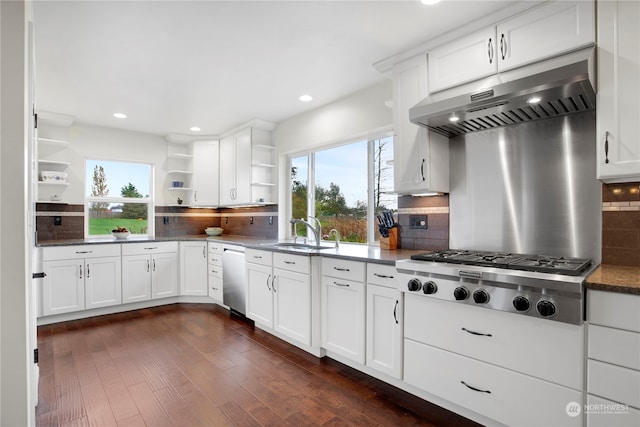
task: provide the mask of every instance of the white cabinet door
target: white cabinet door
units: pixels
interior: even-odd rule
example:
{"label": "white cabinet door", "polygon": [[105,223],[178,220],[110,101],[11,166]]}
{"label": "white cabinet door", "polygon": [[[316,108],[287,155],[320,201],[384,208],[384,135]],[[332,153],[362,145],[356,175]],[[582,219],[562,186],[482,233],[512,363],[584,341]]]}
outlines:
{"label": "white cabinet door", "polygon": [[502,71],[549,58],[567,52],[591,45],[595,42],[595,17],[594,2],[588,1],[554,1],[545,4],[522,14],[497,26],[498,48],[498,69]]}
{"label": "white cabinet door", "polygon": [[620,404],[620,403],[605,399],[589,394],[587,396],[587,406],[589,410],[586,415],[586,423],[587,427],[636,427],[640,425],[640,410]]}
{"label": "white cabinet door", "polygon": [[419,193],[432,191],[449,192],[449,168],[448,139],[410,122],[409,117],[409,109],[427,96],[427,59],[425,54],[395,65],[393,69],[394,129],[395,136],[394,143],[394,190],[399,193]]}
{"label": "white cabinet door", "polygon": [[322,276],[322,298],[321,302],[322,330],[322,346],[326,349],[341,355],[361,364],[365,364],[365,285],[361,283]]}
{"label": "white cabinet door", "polygon": [[192,180],[193,194],[193,206],[217,206],[219,202],[219,141],[215,141],[196,141],[193,145],[193,176]]}
{"label": "white cabinet door", "polygon": [[220,173],[219,177],[220,189],[219,195],[220,203],[222,206],[233,204],[233,197],[236,185],[235,179],[236,177],[236,163],[235,156],[236,152],[235,147],[235,136],[232,135],[221,139],[220,142]]}
{"label": "white cabinet door", "polygon": [[428,54],[428,78],[429,92],[433,92],[458,85],[497,73],[498,51],[496,40],[496,28],[492,27],[476,32],[431,50]]}
{"label": "white cabinet door", "polygon": [[402,374],[403,340],[403,312],[402,293],[396,289],[375,285],[368,283],[366,289],[367,298],[366,347],[366,365],[375,369],[397,378],[401,378]]}
{"label": "white cabinet door", "polygon": [[640,181],[640,99],[640,13],[640,1],[598,1],[598,49],[597,138],[598,178],[606,182]]}
{"label": "white cabinet door", "polygon": [[151,298],[156,299],[174,296],[178,295],[178,258],[177,253],[162,253],[152,255],[151,260]]}
{"label": "white cabinet door", "polygon": [[236,172],[236,189],[234,199],[234,204],[242,204],[251,203],[251,188],[252,170],[251,166],[252,160],[252,129],[248,128],[236,134]]}
{"label": "white cabinet door", "polygon": [[306,274],[278,269],[274,269],[275,279],[273,283],[274,315],[274,329],[279,332],[306,345],[311,345],[311,291],[310,276]]}
{"label": "white cabinet door", "polygon": [[180,294],[190,296],[208,296],[207,273],[207,265],[206,242],[180,242]]}
{"label": "white cabinet door", "polygon": [[223,282],[222,278],[210,275],[208,281],[209,287],[209,297],[219,303],[223,303]]}
{"label": "white cabinet door", "polygon": [[93,258],[85,260],[85,283],[86,309],[96,308],[122,304],[122,284],[121,261],[121,257],[108,257],[104,258]]}
{"label": "white cabinet door", "polygon": [[43,270],[46,275],[42,282],[42,314],[46,316],[71,312],[85,310],[84,277],[84,259],[78,260],[47,261],[43,262]]}
{"label": "white cabinet door", "polygon": [[246,263],[246,273],[248,290],[247,295],[247,317],[267,328],[273,328],[273,314],[272,269],[271,265],[260,265],[252,263]]}
{"label": "white cabinet door", "polygon": [[122,257],[122,293],[123,303],[127,303],[139,301],[145,301],[151,299],[151,277],[150,273],[151,265],[150,255],[128,255]]}

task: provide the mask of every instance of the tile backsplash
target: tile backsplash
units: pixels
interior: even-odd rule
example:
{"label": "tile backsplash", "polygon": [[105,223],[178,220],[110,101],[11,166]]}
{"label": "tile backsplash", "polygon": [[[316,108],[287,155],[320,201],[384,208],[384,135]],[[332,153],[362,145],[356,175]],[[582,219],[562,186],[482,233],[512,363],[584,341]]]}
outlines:
{"label": "tile backsplash", "polygon": [[[417,249],[432,250],[449,249],[449,197],[447,193],[443,195],[422,197],[406,196],[402,196],[398,198],[398,221],[400,225],[400,230],[399,247],[405,249]],[[427,229],[410,229],[410,219],[411,215],[427,216]]]}
{"label": "tile backsplash", "polygon": [[634,266],[640,266],[640,183],[626,183],[622,184],[602,184],[602,198],[603,202],[602,211],[602,264],[608,264]]}

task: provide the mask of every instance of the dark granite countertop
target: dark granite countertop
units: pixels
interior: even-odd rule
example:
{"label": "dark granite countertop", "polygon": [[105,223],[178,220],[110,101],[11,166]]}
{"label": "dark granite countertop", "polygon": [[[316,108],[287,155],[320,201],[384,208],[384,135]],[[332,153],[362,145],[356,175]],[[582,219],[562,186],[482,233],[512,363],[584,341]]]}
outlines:
{"label": "dark granite countertop", "polygon": [[414,254],[425,252],[424,250],[411,250],[405,249],[385,250],[378,247],[358,244],[341,243],[338,249],[329,249],[309,253],[270,246],[270,244],[278,243],[278,239],[269,239],[251,236],[233,235],[208,236],[204,234],[198,235],[188,235],[164,237],[147,238],[129,237],[128,239],[118,240],[114,238],[74,239],[39,242],[37,246],[46,247],[100,244],[121,244],[151,242],[184,241],[202,241],[219,242],[239,245],[256,249],[302,254],[310,256],[323,256],[392,265],[398,260],[408,258]]}
{"label": "dark granite countertop", "polygon": [[587,289],[640,295],[640,267],[621,266],[602,264],[586,279],[586,285]]}

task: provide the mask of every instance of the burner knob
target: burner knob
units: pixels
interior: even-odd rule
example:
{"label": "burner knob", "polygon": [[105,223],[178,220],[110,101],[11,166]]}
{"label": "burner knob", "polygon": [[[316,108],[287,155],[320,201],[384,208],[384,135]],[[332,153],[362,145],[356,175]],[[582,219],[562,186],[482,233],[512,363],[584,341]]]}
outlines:
{"label": "burner knob", "polygon": [[455,299],[459,301],[467,299],[468,295],[468,290],[464,287],[456,287],[454,291],[454,295]]}
{"label": "burner knob", "polygon": [[517,311],[524,312],[529,310],[530,306],[529,300],[526,297],[522,296],[516,296],[513,300],[512,302],[514,307]]}
{"label": "burner knob", "polygon": [[474,291],[473,296],[474,302],[478,304],[486,304],[489,300],[489,294],[484,290],[483,289],[479,289],[479,290]]}
{"label": "burner knob", "polygon": [[437,285],[432,281],[427,281],[429,282],[425,282],[423,286],[423,290],[424,294],[433,294],[437,292]]}
{"label": "burner knob", "polygon": [[536,308],[540,315],[544,317],[548,317],[553,316],[556,312],[556,308],[555,304],[550,301],[546,300],[542,300],[537,303]]}
{"label": "burner knob", "polygon": [[422,288],[422,284],[420,280],[416,278],[412,278],[408,283],[408,287],[409,291],[418,291]]}

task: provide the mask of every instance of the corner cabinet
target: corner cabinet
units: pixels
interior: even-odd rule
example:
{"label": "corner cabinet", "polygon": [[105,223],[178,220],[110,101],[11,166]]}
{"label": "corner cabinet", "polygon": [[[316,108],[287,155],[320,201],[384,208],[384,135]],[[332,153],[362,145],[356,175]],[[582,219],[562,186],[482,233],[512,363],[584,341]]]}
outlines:
{"label": "corner cabinet", "polygon": [[207,244],[204,240],[199,242],[179,242],[180,254],[180,295],[185,296],[208,296]]}
{"label": "corner cabinet", "polygon": [[640,3],[636,1],[598,1],[597,6],[598,28],[598,49],[597,53],[598,71],[597,116],[597,177],[605,182],[640,182],[640,25]]}
{"label": "corner cabinet", "polygon": [[433,192],[449,192],[449,142],[447,138],[410,122],[408,110],[428,95],[427,84],[427,55],[421,55],[393,66],[394,132],[394,191],[401,194]]}
{"label": "corner cabinet", "polygon": [[219,203],[219,158],[220,154],[219,149],[219,141],[195,141],[193,144],[193,173],[192,180],[193,196],[191,206],[217,207]]}

